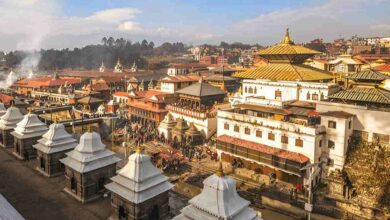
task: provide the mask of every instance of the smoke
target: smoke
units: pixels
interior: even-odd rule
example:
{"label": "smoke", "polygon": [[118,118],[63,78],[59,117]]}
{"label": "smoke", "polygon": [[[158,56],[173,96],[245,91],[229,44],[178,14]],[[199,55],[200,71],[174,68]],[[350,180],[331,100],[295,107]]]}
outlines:
{"label": "smoke", "polygon": [[[50,33],[53,15],[58,12],[58,0],[20,0],[16,1],[12,0],[0,0],[0,33],[11,36],[15,36],[16,44],[16,49],[20,51],[25,51],[26,56],[16,68],[12,72],[6,73],[7,77],[0,81],[0,88],[5,89],[9,88],[15,81],[21,78],[32,78],[37,73],[39,64],[41,57],[40,50],[44,41],[46,40]],[[6,22],[1,22],[2,20]]]}

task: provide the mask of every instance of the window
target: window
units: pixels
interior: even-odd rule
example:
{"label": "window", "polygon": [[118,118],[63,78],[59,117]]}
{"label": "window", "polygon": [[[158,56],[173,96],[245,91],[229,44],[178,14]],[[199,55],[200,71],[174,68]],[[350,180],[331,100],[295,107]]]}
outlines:
{"label": "window", "polygon": [[253,92],[253,88],[251,86],[249,89],[249,93],[252,94]]}
{"label": "window", "polygon": [[324,95],[325,94],[321,93],[320,100],[324,100]]}
{"label": "window", "polygon": [[229,130],[229,124],[227,123],[224,124],[224,129],[227,130]]}
{"label": "window", "polygon": [[333,149],[334,149],[335,145],[335,142],[331,140],[328,140],[328,148]]}
{"label": "window", "polygon": [[262,137],[262,131],[260,130],[256,130],[256,137]]}
{"label": "window", "polygon": [[318,100],[318,94],[314,93],[313,95],[312,93],[312,100]]}
{"label": "window", "polygon": [[282,95],[282,92],[280,90],[276,90],[275,93],[275,99],[281,99]]}
{"label": "window", "polygon": [[245,93],[248,93],[248,89],[249,88],[245,87]]}
{"label": "window", "polygon": [[328,157],[327,165],[329,166],[333,166],[334,164],[334,160],[329,158]]}
{"label": "window", "polygon": [[281,142],[285,144],[288,144],[288,137],[285,135],[284,134],[281,138]]}
{"label": "window", "polygon": [[239,126],[237,125],[234,126],[234,131],[237,132],[239,132]]}
{"label": "window", "polygon": [[319,140],[319,147],[322,147],[322,140]]}
{"label": "window", "polygon": [[295,145],[298,147],[303,147],[303,140],[299,138],[295,140]]}
{"label": "window", "polygon": [[328,121],[328,127],[331,128],[335,129],[336,127],[336,122],[334,121]]}
{"label": "window", "polygon": [[245,133],[246,135],[250,135],[250,129],[249,128],[245,128]]}
{"label": "window", "polygon": [[257,94],[257,88],[255,86],[254,90],[254,94]]}
{"label": "window", "polygon": [[272,133],[268,133],[268,139],[271,140],[275,140],[275,135]]}
{"label": "window", "polygon": [[311,94],[310,96],[310,92],[308,92],[307,95],[306,99],[309,100],[310,100]]}
{"label": "window", "polygon": [[349,122],[348,126],[350,130],[352,127],[352,121],[349,121]]}

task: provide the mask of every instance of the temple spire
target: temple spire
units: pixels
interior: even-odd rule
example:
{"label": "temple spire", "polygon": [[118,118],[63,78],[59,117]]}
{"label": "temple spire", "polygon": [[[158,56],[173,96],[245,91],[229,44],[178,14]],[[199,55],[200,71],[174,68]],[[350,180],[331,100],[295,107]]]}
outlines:
{"label": "temple spire", "polygon": [[285,36],[284,38],[281,42],[281,44],[294,44],[294,43],[291,38],[289,32],[289,27],[288,29],[287,27]]}
{"label": "temple spire", "polygon": [[222,160],[219,161],[219,166],[217,172],[215,174],[220,177],[223,177],[224,175],[223,167]]}

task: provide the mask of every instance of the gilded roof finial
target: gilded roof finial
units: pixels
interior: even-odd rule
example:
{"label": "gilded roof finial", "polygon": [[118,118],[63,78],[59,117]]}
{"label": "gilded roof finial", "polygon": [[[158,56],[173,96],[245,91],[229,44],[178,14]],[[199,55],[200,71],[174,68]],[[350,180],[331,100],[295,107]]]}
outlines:
{"label": "gilded roof finial", "polygon": [[219,161],[219,166],[217,171],[216,174],[217,176],[222,177],[224,176],[223,167],[222,160]]}
{"label": "gilded roof finial", "polygon": [[142,151],[140,146],[138,144],[135,150],[135,151],[137,154],[141,154]]}
{"label": "gilded roof finial", "polygon": [[288,29],[287,27],[286,32],[284,39],[280,42],[283,44],[293,44],[293,42],[290,36],[289,31],[289,27]]}

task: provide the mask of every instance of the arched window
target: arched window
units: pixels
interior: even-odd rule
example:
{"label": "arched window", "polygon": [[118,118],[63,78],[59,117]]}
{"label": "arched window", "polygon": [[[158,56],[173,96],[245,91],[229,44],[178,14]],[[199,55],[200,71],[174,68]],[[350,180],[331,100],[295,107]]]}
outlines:
{"label": "arched window", "polygon": [[307,96],[306,99],[309,100],[310,100],[311,95],[310,92],[307,92]]}
{"label": "arched window", "polygon": [[249,89],[249,93],[252,94],[253,94],[253,88],[251,86]]}
{"label": "arched window", "polygon": [[324,100],[324,95],[321,91],[320,100]]}
{"label": "arched window", "polygon": [[237,132],[239,132],[239,126],[237,125],[234,126],[234,131]]}
{"label": "arched window", "polygon": [[318,100],[318,95],[319,94],[316,93],[312,94],[312,100]]}
{"label": "arched window", "polygon": [[248,93],[248,87],[245,87],[245,93]]}
{"label": "arched window", "polygon": [[257,87],[255,87],[254,90],[254,94],[257,94]]}
{"label": "arched window", "polygon": [[282,97],[282,92],[280,90],[276,90],[275,93],[275,98],[276,100],[280,100]]}

